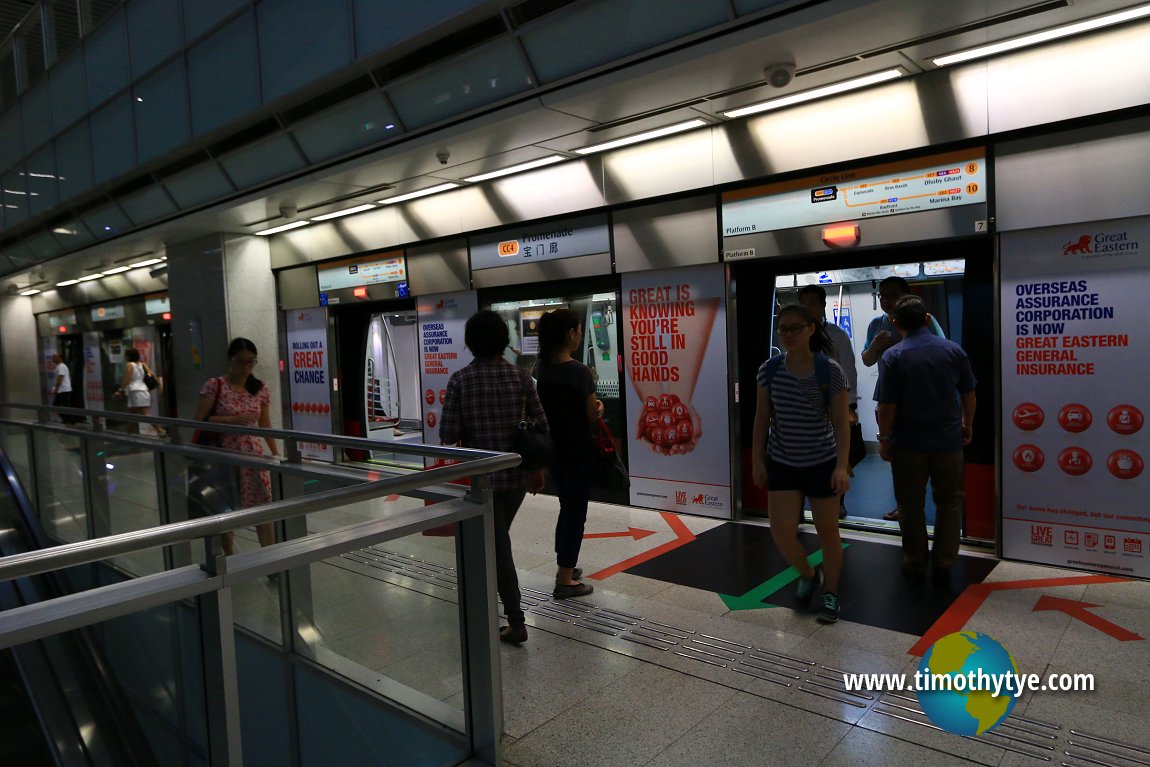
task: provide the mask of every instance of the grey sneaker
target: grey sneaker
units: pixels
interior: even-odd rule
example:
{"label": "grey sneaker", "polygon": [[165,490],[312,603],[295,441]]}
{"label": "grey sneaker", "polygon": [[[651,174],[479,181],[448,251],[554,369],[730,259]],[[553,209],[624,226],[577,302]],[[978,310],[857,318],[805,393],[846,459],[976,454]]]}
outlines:
{"label": "grey sneaker", "polygon": [[837,595],[832,592],[826,592],[823,596],[823,601],[822,606],[817,617],[818,621],[824,623],[833,623],[838,621],[839,617],[839,601]]}
{"label": "grey sneaker", "polygon": [[822,566],[814,567],[814,574],[810,579],[800,578],[796,590],[796,598],[800,603],[805,605],[810,603],[815,593],[822,585],[824,580]]}
{"label": "grey sneaker", "polygon": [[586,596],[592,594],[594,589],[590,584],[582,583],[577,583],[569,585],[556,584],[553,591],[553,597],[557,599],[562,599]]}

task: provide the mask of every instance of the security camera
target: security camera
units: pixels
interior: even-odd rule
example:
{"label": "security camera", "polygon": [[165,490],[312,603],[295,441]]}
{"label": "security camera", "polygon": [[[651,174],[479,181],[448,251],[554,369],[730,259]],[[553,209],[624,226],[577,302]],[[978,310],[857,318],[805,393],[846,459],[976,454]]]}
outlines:
{"label": "security camera", "polygon": [[279,212],[282,217],[290,219],[295,217],[298,212],[298,207],[294,204],[288,203],[284,203],[279,206]]}
{"label": "security camera", "polygon": [[450,158],[450,153],[446,148],[442,148],[436,151],[436,157],[441,165],[446,165]]}
{"label": "security camera", "polygon": [[796,71],[796,65],[793,63],[779,63],[767,66],[764,70],[764,76],[766,80],[772,87],[779,88],[785,87],[793,81]]}

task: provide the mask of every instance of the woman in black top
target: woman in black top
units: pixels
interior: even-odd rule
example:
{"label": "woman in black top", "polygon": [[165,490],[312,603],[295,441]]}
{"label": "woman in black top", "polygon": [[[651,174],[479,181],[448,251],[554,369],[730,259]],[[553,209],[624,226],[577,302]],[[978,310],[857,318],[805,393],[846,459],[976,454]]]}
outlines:
{"label": "woman in black top", "polygon": [[540,349],[536,375],[538,391],[556,448],[556,458],[549,469],[561,504],[555,535],[555,546],[558,568],[553,595],[558,599],[592,594],[593,587],[580,581],[581,571],[576,567],[584,531],[596,454],[592,426],[603,414],[603,405],[596,396],[596,387],[589,369],[572,356],[582,350],[583,326],[578,314],[568,309],[558,309],[543,315],[540,321],[539,336]]}

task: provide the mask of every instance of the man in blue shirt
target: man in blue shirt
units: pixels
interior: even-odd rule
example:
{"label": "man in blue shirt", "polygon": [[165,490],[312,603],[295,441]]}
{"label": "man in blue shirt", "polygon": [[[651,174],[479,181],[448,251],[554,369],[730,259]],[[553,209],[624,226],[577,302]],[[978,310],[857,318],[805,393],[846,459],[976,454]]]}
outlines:
{"label": "man in blue shirt", "polygon": [[930,317],[921,298],[908,294],[897,301],[891,320],[904,339],[884,352],[880,360],[877,392],[880,453],[883,460],[891,462],[895,496],[899,507],[904,556],[903,573],[917,580],[925,574],[928,556],[925,510],[925,488],[929,479],[936,508],[935,539],[931,557],[935,582],[948,584],[950,569],[957,557],[964,498],[963,447],[971,442],[971,429],[976,404],[975,381],[967,355],[961,346],[931,333],[927,326]]}
{"label": "man in blue shirt", "polygon": [[[902,340],[902,335],[892,321],[891,315],[898,300],[903,296],[911,294],[909,285],[905,278],[897,276],[890,276],[880,281],[878,290],[880,307],[884,313],[873,318],[868,326],[866,338],[861,358],[865,366],[872,367],[880,360],[884,352]],[[935,319],[927,314],[927,326],[930,332],[939,337],[945,338],[945,334]],[[899,520],[899,508],[883,514],[883,520],[894,521]],[[877,386],[875,397],[877,403]]]}

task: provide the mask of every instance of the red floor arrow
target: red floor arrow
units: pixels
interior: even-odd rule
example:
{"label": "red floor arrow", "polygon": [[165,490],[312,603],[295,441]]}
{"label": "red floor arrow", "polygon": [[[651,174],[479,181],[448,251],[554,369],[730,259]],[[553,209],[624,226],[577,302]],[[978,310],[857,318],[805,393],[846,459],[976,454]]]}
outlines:
{"label": "red floor arrow", "polygon": [[1060,611],[1120,641],[1144,640],[1141,636],[1090,612],[1089,608],[1098,607],[1102,605],[1043,595],[1038,601],[1032,611]]}
{"label": "red floor arrow", "polygon": [[629,527],[628,531],[584,534],[584,539],[612,538],[617,537],[631,537],[637,541],[649,536],[655,534],[655,531]]}

